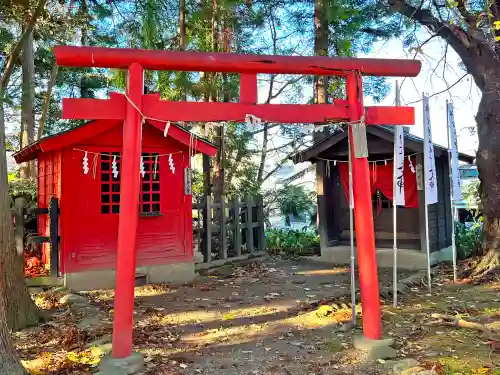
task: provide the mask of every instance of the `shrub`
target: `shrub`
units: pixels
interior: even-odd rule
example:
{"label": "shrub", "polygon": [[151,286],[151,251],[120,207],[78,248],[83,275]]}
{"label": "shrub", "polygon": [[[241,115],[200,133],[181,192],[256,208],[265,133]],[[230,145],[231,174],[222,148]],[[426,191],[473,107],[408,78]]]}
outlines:
{"label": "shrub", "polygon": [[290,220],[290,216],[306,219],[308,221],[314,221],[316,214],[316,192],[306,190],[303,186],[288,185],[277,191],[277,206],[281,214],[284,217],[286,226],[291,226]]}
{"label": "shrub", "polygon": [[319,249],[319,236],[313,231],[306,230],[280,229],[270,229],[266,231],[266,243],[268,251],[277,253],[284,252],[290,255],[297,256],[302,255],[309,251]]}
{"label": "shrub", "polygon": [[36,207],[37,197],[37,184],[35,179],[24,180],[16,179],[12,179],[9,183],[9,195],[13,201],[17,197],[24,197],[26,200],[26,207]]}
{"label": "shrub", "polygon": [[457,253],[459,259],[464,259],[468,258],[472,256],[480,251],[483,237],[483,227],[482,218],[480,218],[471,223],[464,224],[457,222],[455,226],[455,238]]}

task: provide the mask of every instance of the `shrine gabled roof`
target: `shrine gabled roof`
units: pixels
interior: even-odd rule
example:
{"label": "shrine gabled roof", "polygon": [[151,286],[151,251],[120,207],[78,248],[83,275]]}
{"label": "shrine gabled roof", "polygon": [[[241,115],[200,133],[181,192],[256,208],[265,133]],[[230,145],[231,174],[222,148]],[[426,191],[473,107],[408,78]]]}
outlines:
{"label": "shrine gabled roof", "polygon": [[[102,133],[116,126],[120,126],[121,120],[93,120],[75,128],[50,136],[44,137],[38,141],[34,142],[15,153],[13,155],[17,163],[20,163],[36,159],[41,153],[53,151],[68,147],[88,138]],[[172,122],[167,135],[191,148],[196,152],[200,152],[210,156],[214,156],[217,149],[215,145],[206,139],[190,133],[187,129],[175,123]],[[146,121],[159,131],[163,132],[165,127],[164,123],[152,120]]]}
{"label": "shrine gabled roof", "polygon": [[[305,149],[295,154],[290,159],[296,164],[307,161],[315,162],[321,153],[336,145],[336,144],[347,137],[347,133],[340,128],[328,136],[324,139]],[[367,132],[383,139],[393,142],[393,137],[394,131],[393,126],[377,125],[367,126]],[[422,152],[424,139],[405,131],[404,135],[405,139],[405,147],[417,153]],[[459,157],[460,161],[472,164],[474,161],[475,157],[464,153],[459,153]],[[435,152],[446,152],[447,148],[437,144],[434,145]]]}

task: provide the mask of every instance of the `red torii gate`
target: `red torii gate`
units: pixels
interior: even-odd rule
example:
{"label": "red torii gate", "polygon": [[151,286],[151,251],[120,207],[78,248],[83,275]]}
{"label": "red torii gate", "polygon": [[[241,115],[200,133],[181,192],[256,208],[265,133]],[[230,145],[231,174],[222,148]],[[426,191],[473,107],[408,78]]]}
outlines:
{"label": "red torii gate", "polygon": [[[134,296],[136,233],[137,228],[142,125],[143,116],[156,126],[163,126],[162,122],[189,121],[197,122],[212,121],[244,121],[246,115],[251,114],[270,122],[293,123],[317,123],[339,121],[359,122],[364,114],[364,120],[367,125],[414,125],[414,107],[363,107],[362,75],[415,77],[420,72],[421,62],[414,60],[334,58],[320,57],[243,55],[223,53],[179,52],[90,47],[57,46],[54,50],[58,66],[76,67],[119,68],[128,70],[126,95],[112,92],[109,99],[63,99],[63,119],[111,119],[124,120],[121,180],[121,200],[118,235],[112,357],[125,358],[132,354],[132,337]],[[379,292],[368,162],[366,157],[356,158],[352,150],[355,218],[364,336],[369,339],[378,340],[382,336]],[[174,102],[160,99],[158,94],[144,95],[144,69],[163,70],[240,73],[240,103]],[[335,100],[333,104],[257,104],[257,73],[328,75],[342,76],[346,78],[347,100]],[[354,151],[354,142],[351,136],[351,147]]]}

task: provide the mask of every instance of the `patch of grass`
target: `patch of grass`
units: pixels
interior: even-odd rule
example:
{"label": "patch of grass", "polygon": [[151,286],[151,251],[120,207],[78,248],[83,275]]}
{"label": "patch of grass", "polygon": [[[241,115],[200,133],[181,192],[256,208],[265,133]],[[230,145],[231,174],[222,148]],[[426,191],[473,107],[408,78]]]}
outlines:
{"label": "patch of grass", "polygon": [[443,357],[438,361],[445,366],[445,375],[472,375],[473,371],[471,367],[464,361],[456,358],[450,357]]}
{"label": "patch of grass", "polygon": [[482,313],[488,316],[495,316],[500,315],[500,308],[494,308],[488,307],[483,309]]}
{"label": "patch of grass", "polygon": [[457,370],[449,366],[446,366],[444,370],[444,375],[473,375],[472,370],[468,369]]}
{"label": "patch of grass", "polygon": [[342,351],[343,349],[342,345],[340,343],[333,341],[328,341],[330,342],[325,342],[324,347],[325,350],[329,352],[334,352],[334,353]]}

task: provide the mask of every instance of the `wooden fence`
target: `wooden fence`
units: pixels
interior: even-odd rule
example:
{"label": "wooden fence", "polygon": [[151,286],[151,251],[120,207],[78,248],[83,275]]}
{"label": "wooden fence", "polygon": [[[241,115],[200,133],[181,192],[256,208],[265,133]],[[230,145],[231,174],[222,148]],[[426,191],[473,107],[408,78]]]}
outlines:
{"label": "wooden fence", "polygon": [[[25,206],[25,199],[22,197],[17,197],[14,202],[14,208],[12,211],[15,221],[15,227],[14,231],[15,235],[16,248],[19,253],[23,253],[25,248],[25,239],[28,244],[37,244],[50,243],[50,277],[58,277],[59,273],[59,244],[60,240],[59,231],[59,208],[58,199],[54,197],[51,198],[49,208],[35,208],[27,209]],[[38,234],[33,234],[26,237],[25,230],[25,215],[49,215],[49,236],[46,236]]]}
{"label": "wooden fence", "polygon": [[193,209],[197,215],[197,221],[194,225],[194,239],[200,243],[204,262],[210,262],[216,259],[226,259],[265,250],[265,235],[263,201],[261,196],[246,198],[235,197],[230,201],[224,201],[220,203],[213,202],[211,197],[207,198],[204,203],[193,203]]}

